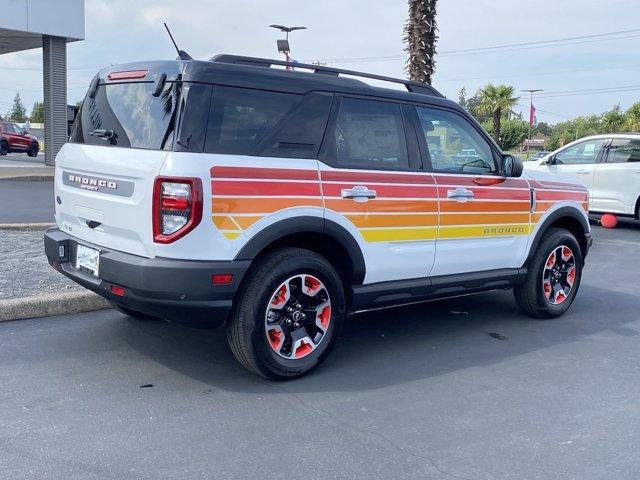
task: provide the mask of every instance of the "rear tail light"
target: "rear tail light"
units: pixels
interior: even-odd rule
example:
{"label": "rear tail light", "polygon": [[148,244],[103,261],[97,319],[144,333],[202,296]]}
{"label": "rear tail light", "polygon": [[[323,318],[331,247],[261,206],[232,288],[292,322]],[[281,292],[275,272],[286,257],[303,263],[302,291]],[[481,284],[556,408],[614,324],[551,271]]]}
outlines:
{"label": "rear tail light", "polygon": [[202,217],[202,184],[199,178],[157,177],[154,184],[153,207],[153,227],[154,243],[170,243],[184,236],[198,225]]}

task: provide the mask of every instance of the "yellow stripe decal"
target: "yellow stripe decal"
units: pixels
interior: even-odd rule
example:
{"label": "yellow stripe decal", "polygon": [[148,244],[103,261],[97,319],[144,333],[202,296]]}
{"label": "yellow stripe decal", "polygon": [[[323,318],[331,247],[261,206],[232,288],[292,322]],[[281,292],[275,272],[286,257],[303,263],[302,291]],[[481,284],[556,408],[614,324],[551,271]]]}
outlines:
{"label": "yellow stripe decal", "polygon": [[487,237],[506,236],[525,235],[529,234],[530,228],[529,224],[514,224],[492,225],[452,226],[454,227],[440,227],[439,238],[448,239],[476,237]]}
{"label": "yellow stripe decal", "polygon": [[360,229],[361,233],[367,242],[404,241],[419,240],[428,240],[435,239],[437,235],[437,227],[431,228],[394,229]]}

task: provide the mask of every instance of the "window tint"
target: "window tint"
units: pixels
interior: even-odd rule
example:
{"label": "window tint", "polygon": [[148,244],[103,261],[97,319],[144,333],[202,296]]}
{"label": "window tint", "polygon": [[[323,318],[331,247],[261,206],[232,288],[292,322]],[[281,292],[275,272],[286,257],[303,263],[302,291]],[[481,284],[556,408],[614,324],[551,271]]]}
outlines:
{"label": "window tint", "polygon": [[608,151],[607,163],[615,163],[638,162],[640,161],[640,140],[614,139]]}
{"label": "window tint", "polygon": [[8,133],[19,134],[23,133],[22,132],[22,130],[18,125],[14,124],[8,124]]}
{"label": "window tint", "polygon": [[[102,85],[98,88],[95,98],[87,96],[83,102],[79,115],[79,121],[75,122],[71,137],[71,142],[149,149],[172,149],[178,101],[181,84],[169,82],[158,98],[153,96],[154,85],[150,83],[127,83]],[[91,135],[96,129],[114,133],[110,137]]]}
{"label": "window tint", "polygon": [[597,163],[596,162],[599,152],[604,142],[602,139],[592,140],[579,143],[560,152],[555,155],[555,164],[560,165],[589,164]]}
{"label": "window tint", "polygon": [[489,144],[468,121],[456,114],[441,110],[423,107],[416,107],[421,127],[427,146],[433,171],[451,173],[490,174],[497,172],[492,150]]}
{"label": "window tint", "polygon": [[192,83],[188,82],[183,85],[181,100],[181,116],[178,135],[175,140],[174,151],[195,152],[202,152],[207,131],[205,127],[207,123],[211,98],[212,89],[211,85],[198,83]]}
{"label": "window tint", "polygon": [[278,123],[289,110],[301,100],[302,96],[293,94],[230,87],[214,86],[205,147],[205,151],[211,153],[238,154],[250,154],[259,141]]}
{"label": "window tint", "polygon": [[385,169],[409,169],[406,139],[400,105],[387,102],[349,98],[342,98],[331,139],[332,145],[330,153],[338,166],[350,168]]}
{"label": "window tint", "polygon": [[290,114],[273,135],[266,139],[260,155],[273,157],[313,159],[317,158],[318,151],[324,134],[330,111],[333,95],[313,92],[307,94],[303,103]]}

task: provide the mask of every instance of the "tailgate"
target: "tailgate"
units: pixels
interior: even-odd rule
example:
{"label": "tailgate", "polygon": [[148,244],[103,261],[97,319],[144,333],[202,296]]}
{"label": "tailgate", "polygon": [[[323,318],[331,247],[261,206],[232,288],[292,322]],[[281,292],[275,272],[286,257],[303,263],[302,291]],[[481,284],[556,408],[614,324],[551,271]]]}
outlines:
{"label": "tailgate", "polygon": [[115,250],[151,258],[155,255],[152,228],[152,205],[153,183],[160,170],[168,152],[149,150],[77,144],[68,143],[64,146],[56,158],[55,188],[56,204],[56,223],[61,230],[79,239]]}

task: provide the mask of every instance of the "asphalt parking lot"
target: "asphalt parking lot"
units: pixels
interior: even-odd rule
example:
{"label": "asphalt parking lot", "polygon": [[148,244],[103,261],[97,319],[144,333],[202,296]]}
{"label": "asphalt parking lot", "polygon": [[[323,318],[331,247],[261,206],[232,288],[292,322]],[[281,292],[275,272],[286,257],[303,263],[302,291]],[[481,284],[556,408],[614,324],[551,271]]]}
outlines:
{"label": "asphalt parking lot", "polygon": [[6,206],[0,212],[0,224],[25,223],[53,223],[55,211],[54,204],[54,181],[24,181],[4,180],[0,182],[0,205]]}
{"label": "asphalt parking lot", "polygon": [[640,222],[626,222],[614,231],[594,226],[595,241],[576,302],[566,317],[549,321],[532,320],[518,313],[510,292],[498,292],[358,315],[349,322],[333,355],[319,371],[299,381],[275,384],[254,377],[237,365],[226,345],[224,330],[196,331],[158,321],[139,322],[112,311],[0,324],[0,478],[104,479],[108,478],[331,479],[637,479],[640,469],[640,311],[638,303],[640,284]]}

